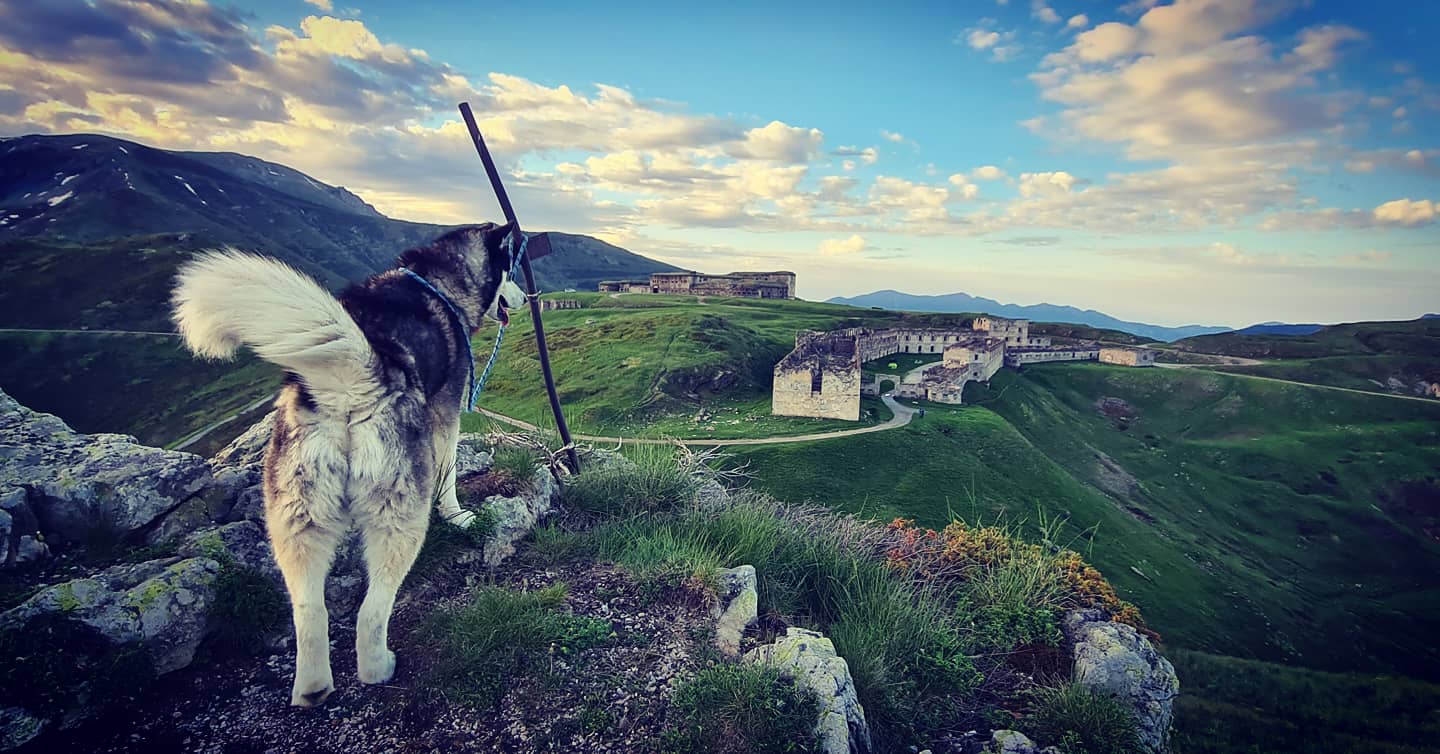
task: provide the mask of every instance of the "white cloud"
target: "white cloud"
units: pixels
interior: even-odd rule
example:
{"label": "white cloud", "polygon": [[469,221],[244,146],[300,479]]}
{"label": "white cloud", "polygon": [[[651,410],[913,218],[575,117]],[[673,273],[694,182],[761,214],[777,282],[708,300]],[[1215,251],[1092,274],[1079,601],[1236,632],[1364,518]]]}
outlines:
{"label": "white cloud", "polygon": [[794,163],[807,162],[817,154],[823,141],[823,134],[819,129],[795,127],[776,120],[763,127],[751,129],[745,133],[744,140],[731,151],[732,155]]}
{"label": "white cloud", "polygon": [[986,165],[975,168],[971,173],[972,177],[979,180],[994,180],[1003,179],[1006,175],[1005,171],[993,165]]}
{"label": "white cloud", "polygon": [[949,176],[948,181],[954,188],[952,196],[968,200],[976,198],[979,192],[979,187],[973,183],[963,174],[958,173]]}
{"label": "white cloud", "polygon": [[1074,176],[1062,170],[1052,172],[1024,173],[1020,175],[1019,191],[1023,197],[1041,196],[1059,193],[1069,193],[1078,181]]}
{"label": "white cloud", "polygon": [[1018,37],[1016,31],[1001,31],[983,27],[969,28],[959,36],[956,41],[967,45],[972,49],[978,51],[988,51],[992,60],[996,62],[1004,62],[1012,59],[1021,51],[1021,47],[1013,41]]}
{"label": "white cloud", "polygon": [[1405,198],[1383,203],[1374,209],[1373,214],[1375,221],[1384,224],[1394,224],[1410,227],[1428,224],[1434,221],[1440,210],[1440,205],[1428,199],[1416,200]]}
{"label": "white cloud", "polygon": [[1048,6],[1044,0],[1032,0],[1032,17],[1049,24],[1059,23],[1062,19],[1053,9]]}
{"label": "white cloud", "polygon": [[857,234],[847,238],[837,239],[827,239],[820,242],[818,249],[819,254],[823,256],[854,256],[860,254],[867,246],[866,240]]}
{"label": "white cloud", "polygon": [[1069,18],[1066,24],[1066,29],[1082,29],[1089,25],[1089,19],[1087,15],[1083,14],[1078,14]]}
{"label": "white cloud", "polygon": [[985,50],[991,48],[1001,41],[1001,37],[1000,33],[992,30],[970,29],[965,38],[967,43],[972,49],[979,50]]}
{"label": "white cloud", "polygon": [[895,132],[887,131],[882,129],[880,132],[882,138],[895,143],[907,143],[909,140],[902,134]]}
{"label": "white cloud", "polygon": [[305,2],[325,12],[333,12],[334,9],[332,0],[305,0]]}

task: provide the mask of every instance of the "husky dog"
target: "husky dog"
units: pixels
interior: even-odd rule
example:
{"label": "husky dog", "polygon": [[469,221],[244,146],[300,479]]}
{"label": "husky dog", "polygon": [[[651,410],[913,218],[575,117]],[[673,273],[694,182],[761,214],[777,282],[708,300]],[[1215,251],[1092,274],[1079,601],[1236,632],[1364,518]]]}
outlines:
{"label": "husky dog", "polygon": [[420,550],[430,518],[429,502],[437,500],[441,516],[464,527],[475,517],[459,507],[455,486],[455,461],[462,401],[468,401],[468,340],[486,316],[508,323],[507,308],[519,305],[525,295],[511,280],[510,226],[487,224],[450,231],[429,245],[403,252],[395,268],[348,287],[337,299],[310,278],[276,260],[228,249],[204,253],[182,266],[172,298],[174,318],[188,347],[200,357],[228,358],[243,344],[287,371],[264,464],[263,484],[267,530],[292,602],[297,654],[291,704],[307,707],[319,704],[333,691],[324,585],[336,550],[353,525],[360,532],[368,574],[368,591],[358,613],[356,632],[358,676],[363,683],[382,683],[393,677],[396,656],[388,647],[388,625],[397,591]]}

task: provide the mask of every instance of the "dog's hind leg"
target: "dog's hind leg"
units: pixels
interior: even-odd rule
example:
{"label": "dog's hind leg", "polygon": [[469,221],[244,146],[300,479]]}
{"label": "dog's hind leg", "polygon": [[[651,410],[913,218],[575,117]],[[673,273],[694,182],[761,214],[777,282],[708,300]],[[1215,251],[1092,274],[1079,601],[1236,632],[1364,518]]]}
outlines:
{"label": "dog's hind leg", "polygon": [[398,590],[414,562],[423,543],[429,516],[428,501],[406,500],[397,498],[392,500],[372,501],[373,506],[365,506],[374,513],[359,520],[368,572],[368,589],[357,618],[356,643],[358,676],[362,682],[369,684],[384,683],[392,678],[395,667],[395,656],[388,646],[388,626]]}
{"label": "dog's hind leg", "polygon": [[459,419],[457,415],[453,421],[446,422],[434,435],[434,447],[435,467],[438,477],[438,508],[440,517],[451,524],[464,528],[469,526],[476,518],[474,513],[460,507],[458,499],[456,457],[459,434]]}
{"label": "dog's hind leg", "polygon": [[[292,691],[291,704],[304,707],[321,704],[334,689],[329,657],[328,614],[325,603],[325,580],[343,533],[311,523],[307,525],[293,520],[279,520],[273,512],[267,519],[275,556],[291,598],[293,619],[296,632],[296,670]],[[279,506],[270,505],[270,511],[278,510]]]}

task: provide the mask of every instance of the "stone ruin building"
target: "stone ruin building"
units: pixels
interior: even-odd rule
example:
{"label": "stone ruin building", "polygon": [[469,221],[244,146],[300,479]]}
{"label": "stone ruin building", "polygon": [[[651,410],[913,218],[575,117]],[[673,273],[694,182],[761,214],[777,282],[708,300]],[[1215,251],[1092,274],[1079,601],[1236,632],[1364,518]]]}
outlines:
{"label": "stone ruin building", "polygon": [[653,273],[648,281],[603,281],[598,284],[599,292],[698,295],[771,299],[795,299],[796,273],[785,271],[763,272],[737,272],[720,275],[712,275],[691,271]]}
{"label": "stone ruin building", "polygon": [[[1053,345],[1049,337],[1029,335],[1029,321],[985,316],[974,319],[969,329],[897,328],[886,329],[850,328],[832,331],[801,331],[797,335],[795,348],[775,366],[772,399],[772,414],[858,421],[860,395],[879,395],[882,376],[896,381],[895,396],[960,405],[967,382],[987,382],[1004,366],[1014,367],[1041,362],[1093,360],[1124,366],[1154,366],[1154,350],[1092,344]],[[941,354],[941,361],[919,367],[904,375],[878,375],[868,384],[862,379],[861,364],[899,353]]]}
{"label": "stone ruin building", "polygon": [[796,347],[775,366],[771,408],[774,414],[831,418],[858,421],[860,385],[861,380],[859,339],[849,331],[826,332],[804,331],[797,335]]}

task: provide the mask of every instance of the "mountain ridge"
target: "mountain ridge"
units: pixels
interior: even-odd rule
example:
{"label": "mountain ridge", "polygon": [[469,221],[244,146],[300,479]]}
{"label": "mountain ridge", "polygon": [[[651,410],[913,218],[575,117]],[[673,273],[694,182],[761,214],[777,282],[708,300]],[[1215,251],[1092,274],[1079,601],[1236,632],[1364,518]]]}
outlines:
{"label": "mountain ridge", "polygon": [[1120,331],[1157,340],[1172,341],[1194,336],[1232,331],[1228,327],[1193,325],[1171,327],[1123,320],[1096,310],[1044,303],[1031,305],[1005,304],[995,300],[966,294],[962,292],[938,295],[908,294],[891,288],[851,297],[832,297],[826,302],[857,306],[916,311],[946,312],[979,312],[1003,317],[1024,318],[1039,321],[1086,325]]}
{"label": "mountain ridge", "polygon": [[[170,151],[104,135],[21,135],[0,140],[0,271],[12,282],[0,296],[0,326],[146,329],[157,326],[168,329],[167,292],[175,267],[196,250],[228,244],[276,257],[298,268],[333,290],[394,265],[397,255],[456,226],[390,219],[347,189],[324,183],[288,166],[234,153]],[[677,268],[588,236],[551,232],[552,254],[533,263],[539,290],[591,288],[601,279],[646,275]],[[53,305],[35,308],[35,301],[50,301]]]}

